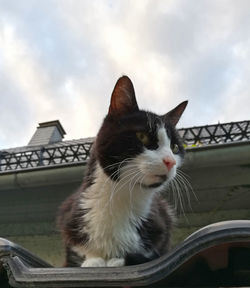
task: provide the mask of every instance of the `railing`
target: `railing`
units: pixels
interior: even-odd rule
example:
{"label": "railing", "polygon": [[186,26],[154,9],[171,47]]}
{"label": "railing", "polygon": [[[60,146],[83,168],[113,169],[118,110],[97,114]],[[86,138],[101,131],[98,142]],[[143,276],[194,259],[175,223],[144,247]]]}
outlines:
{"label": "railing", "polygon": [[82,144],[68,145],[56,147],[51,147],[47,148],[42,146],[39,150],[32,150],[15,153],[16,152],[10,153],[6,151],[0,151],[0,173],[4,171],[26,169],[47,166],[62,164],[68,164],[76,162],[80,163],[82,162],[84,163],[89,158],[89,154],[92,144],[93,143],[84,143]]}
{"label": "railing", "polygon": [[[85,163],[89,156],[90,150],[93,143],[91,142],[87,142],[79,143],[79,140],[77,144],[69,145],[62,143],[58,145],[46,147],[41,147],[38,149],[31,150],[18,152],[10,152],[2,150],[0,152],[0,173],[3,172],[27,169],[39,167],[76,163]],[[183,129],[179,129],[179,132],[184,141],[185,147],[196,147],[205,146],[213,144],[220,144],[244,141],[250,140],[250,121],[244,121],[242,122],[236,122],[188,128]]]}
{"label": "railing", "polygon": [[187,128],[183,129],[179,129],[179,133],[184,141],[186,147],[197,147],[207,145],[228,143],[244,141],[250,140],[250,121],[243,121],[241,122],[235,122],[211,125]]}

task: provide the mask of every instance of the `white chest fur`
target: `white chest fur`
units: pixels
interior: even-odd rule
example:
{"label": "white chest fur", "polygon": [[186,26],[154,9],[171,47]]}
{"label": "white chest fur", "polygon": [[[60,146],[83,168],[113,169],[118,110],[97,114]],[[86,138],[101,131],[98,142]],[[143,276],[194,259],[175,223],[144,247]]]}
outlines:
{"label": "white chest fur", "polygon": [[140,224],[142,219],[148,215],[152,199],[152,192],[148,189],[144,189],[133,181],[133,176],[129,175],[119,182],[114,182],[105,174],[99,165],[96,170],[96,182],[84,192],[85,197],[82,200],[81,207],[90,211],[84,216],[84,220],[89,224],[82,229],[89,234],[89,242],[88,246],[84,248],[85,252],[106,259],[116,257],[123,257],[126,252],[134,253],[141,251],[140,243],[137,228]]}

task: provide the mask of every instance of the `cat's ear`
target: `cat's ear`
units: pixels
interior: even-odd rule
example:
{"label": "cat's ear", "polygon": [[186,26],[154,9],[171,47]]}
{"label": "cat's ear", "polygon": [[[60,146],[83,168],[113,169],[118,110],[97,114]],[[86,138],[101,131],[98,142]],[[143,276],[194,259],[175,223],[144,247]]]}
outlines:
{"label": "cat's ear", "polygon": [[185,101],[181,103],[176,107],[163,116],[165,120],[166,119],[169,119],[172,123],[175,127],[176,126],[186,107],[188,103],[188,101]]}
{"label": "cat's ear", "polygon": [[136,99],[133,85],[130,79],[126,76],[121,76],[123,77],[119,78],[116,84],[112,93],[110,105],[109,110],[109,114],[116,115],[126,115],[124,114],[135,112],[139,110]]}

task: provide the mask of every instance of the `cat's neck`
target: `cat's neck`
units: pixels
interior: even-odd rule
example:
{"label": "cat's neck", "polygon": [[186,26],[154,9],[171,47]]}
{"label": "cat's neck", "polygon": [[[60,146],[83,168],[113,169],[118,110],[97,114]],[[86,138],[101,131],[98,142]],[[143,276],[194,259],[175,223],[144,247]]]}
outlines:
{"label": "cat's neck", "polygon": [[151,203],[154,193],[153,189],[147,189],[138,183],[135,183],[132,176],[114,181],[108,176],[106,174],[99,164],[97,162],[94,177],[94,182],[85,192],[89,201],[85,202],[89,207],[85,208],[96,208],[99,206],[102,210],[104,212],[119,218],[122,215],[127,214],[127,217],[134,218],[138,219],[147,217],[147,216],[150,211],[150,207]]}

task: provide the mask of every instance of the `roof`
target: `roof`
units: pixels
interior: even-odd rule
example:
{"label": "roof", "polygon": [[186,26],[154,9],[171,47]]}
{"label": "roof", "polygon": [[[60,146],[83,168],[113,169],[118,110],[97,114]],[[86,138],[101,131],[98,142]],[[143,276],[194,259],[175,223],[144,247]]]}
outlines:
{"label": "roof", "polygon": [[[14,171],[33,168],[60,165],[70,165],[75,162],[79,164],[84,163],[88,160],[91,147],[95,138],[83,138],[75,140],[62,141],[47,145],[31,146],[27,146],[0,150],[0,172]],[[187,148],[197,148],[232,143],[237,143],[250,140],[250,121],[242,121],[240,122],[235,122],[211,125],[200,126],[187,128],[183,128],[178,130],[184,142],[184,146]]]}
{"label": "roof", "polygon": [[7,285],[8,280],[11,287],[61,287],[134,287],[138,286],[147,287],[202,287],[206,286],[215,287],[249,287],[250,281],[249,261],[250,243],[250,220],[235,220],[215,223],[205,227],[195,232],[168,253],[156,259],[143,264],[131,266],[119,267],[99,267],[83,268],[79,267],[55,268],[23,248],[5,239],[0,239],[0,269],[2,272],[0,275],[0,282]]}

